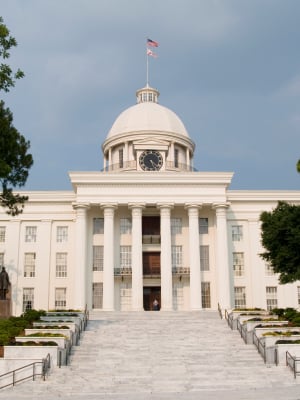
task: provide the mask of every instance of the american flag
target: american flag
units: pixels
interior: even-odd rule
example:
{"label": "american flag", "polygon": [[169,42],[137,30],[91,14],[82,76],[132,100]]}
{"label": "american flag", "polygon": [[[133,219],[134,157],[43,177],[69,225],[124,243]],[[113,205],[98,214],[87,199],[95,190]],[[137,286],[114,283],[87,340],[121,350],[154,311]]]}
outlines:
{"label": "american flag", "polygon": [[156,53],[147,48],[147,55],[149,56],[153,56],[151,57],[157,58],[158,57]]}
{"label": "american flag", "polygon": [[153,47],[158,47],[159,44],[157,44],[159,43],[148,38],[147,41],[147,45]]}

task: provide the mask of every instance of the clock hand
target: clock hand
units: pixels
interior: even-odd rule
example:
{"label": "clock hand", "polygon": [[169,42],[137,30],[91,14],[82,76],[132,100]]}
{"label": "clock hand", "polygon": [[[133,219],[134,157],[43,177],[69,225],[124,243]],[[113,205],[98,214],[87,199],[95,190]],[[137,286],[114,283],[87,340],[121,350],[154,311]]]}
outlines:
{"label": "clock hand", "polygon": [[151,160],[150,161],[150,162],[154,168],[157,168],[158,166],[159,165],[153,162],[155,161]]}

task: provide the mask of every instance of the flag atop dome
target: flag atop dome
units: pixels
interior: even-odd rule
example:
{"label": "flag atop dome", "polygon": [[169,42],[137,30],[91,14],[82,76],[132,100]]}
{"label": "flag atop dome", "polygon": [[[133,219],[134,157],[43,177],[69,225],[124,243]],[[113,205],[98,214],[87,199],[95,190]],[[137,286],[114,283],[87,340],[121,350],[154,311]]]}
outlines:
{"label": "flag atop dome", "polygon": [[158,42],[152,40],[148,38],[147,39],[147,46],[153,47],[157,47],[159,46]]}

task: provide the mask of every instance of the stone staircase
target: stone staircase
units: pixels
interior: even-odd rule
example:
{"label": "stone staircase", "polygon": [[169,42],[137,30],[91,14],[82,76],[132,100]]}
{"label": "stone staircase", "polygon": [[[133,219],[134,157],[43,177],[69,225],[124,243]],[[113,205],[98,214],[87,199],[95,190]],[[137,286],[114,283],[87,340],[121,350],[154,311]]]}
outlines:
{"label": "stone staircase", "polygon": [[132,400],[143,399],[223,399],[251,400],[260,396],[265,399],[300,399],[300,378],[294,379],[292,373],[286,367],[266,366],[254,346],[245,345],[237,331],[232,331],[216,312],[166,312],[110,313],[91,313],[87,329],[82,335],[80,346],[74,347],[69,367],[54,368],[46,381],[27,382],[0,392],[0,399],[36,399],[51,400],[68,397],[76,399],[128,399]]}

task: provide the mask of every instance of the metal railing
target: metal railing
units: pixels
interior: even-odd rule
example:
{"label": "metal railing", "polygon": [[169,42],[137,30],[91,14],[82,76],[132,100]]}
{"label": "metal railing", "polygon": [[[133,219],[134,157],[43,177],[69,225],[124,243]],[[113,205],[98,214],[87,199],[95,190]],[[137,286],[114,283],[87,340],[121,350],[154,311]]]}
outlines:
{"label": "metal railing", "polygon": [[300,358],[299,357],[295,357],[291,355],[287,350],[286,352],[286,366],[289,366],[292,370],[294,374],[294,378],[296,378],[298,374],[299,375],[300,375],[300,371],[297,370],[297,364],[298,366],[300,362]]}
{"label": "metal railing", "polygon": [[117,276],[132,275],[132,268],[130,267],[122,267],[120,268],[114,268],[114,275]]}
{"label": "metal railing", "polygon": [[256,347],[259,354],[261,354],[262,357],[264,361],[265,364],[266,362],[266,347],[265,342],[262,341],[257,335],[255,330],[254,329],[253,336],[253,343]]}
{"label": "metal railing", "polygon": [[[11,386],[15,386],[16,384],[29,379],[35,380],[37,376],[41,376],[44,381],[45,381],[51,367],[51,358],[49,352],[46,357],[40,361],[36,361],[32,363],[28,364],[24,366],[8,372],[4,374],[0,375],[0,382],[3,381],[8,380],[8,383],[0,386],[0,390],[1,389]],[[40,371],[38,371],[38,366],[41,366]],[[27,372],[28,369],[28,374]]]}
{"label": "metal railing", "polygon": [[[101,172],[117,172],[129,170],[136,170],[137,168],[137,164],[136,160],[132,160],[128,161],[125,161],[108,165],[105,168],[101,169]],[[185,171],[187,172],[192,171],[196,171],[198,170],[191,165],[190,165],[173,161],[166,161],[165,166],[165,170],[168,171]]]}
{"label": "metal railing", "polygon": [[172,269],[172,273],[175,275],[189,275],[190,273],[190,268],[188,267],[173,267]]}
{"label": "metal railing", "polygon": [[160,244],[161,242],[161,236],[159,235],[142,235],[142,243],[145,244]]}

